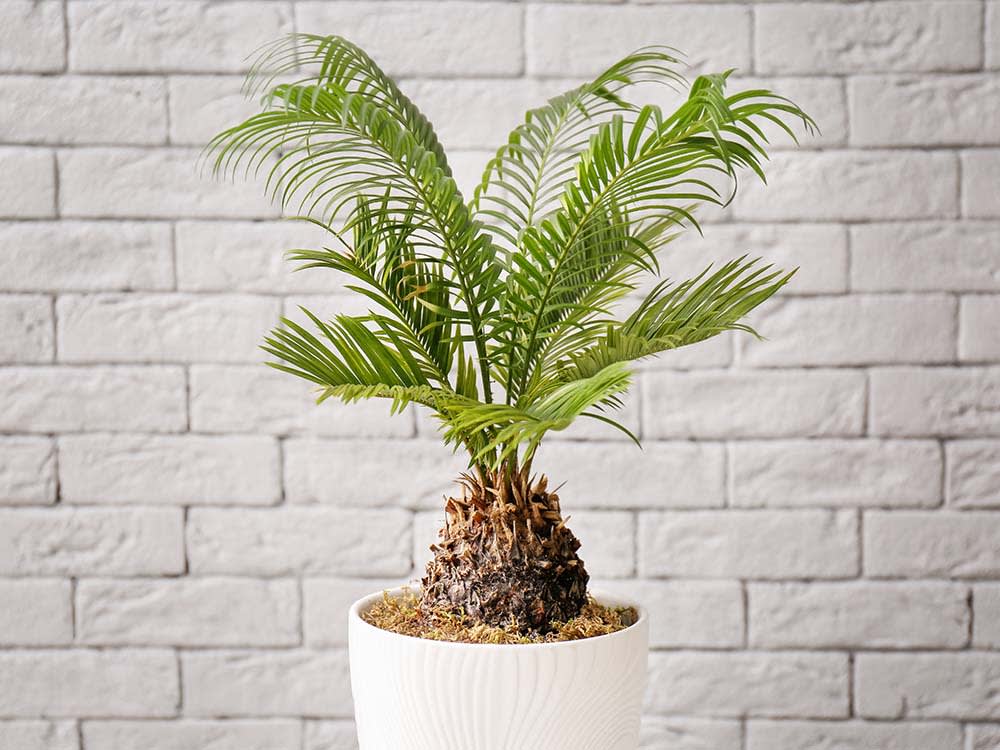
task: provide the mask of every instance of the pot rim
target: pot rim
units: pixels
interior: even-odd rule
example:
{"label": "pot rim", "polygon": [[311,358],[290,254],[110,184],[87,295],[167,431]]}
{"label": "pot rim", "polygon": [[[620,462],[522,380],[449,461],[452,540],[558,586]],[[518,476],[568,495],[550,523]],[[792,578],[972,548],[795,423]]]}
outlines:
{"label": "pot rim", "polygon": [[349,609],[349,618],[352,625],[389,637],[401,638],[421,643],[433,648],[485,649],[489,648],[500,649],[514,648],[519,649],[546,649],[579,647],[584,644],[595,645],[607,643],[613,640],[626,638],[635,633],[636,629],[645,623],[648,617],[646,608],[636,602],[599,590],[588,592],[591,596],[612,606],[631,606],[639,613],[636,622],[621,630],[612,633],[580,639],[545,643],[511,644],[488,644],[433,640],[398,633],[380,628],[369,623],[361,617],[361,612],[387,593],[393,596],[397,596],[407,589],[412,590],[417,587],[403,585],[369,594],[355,601]]}

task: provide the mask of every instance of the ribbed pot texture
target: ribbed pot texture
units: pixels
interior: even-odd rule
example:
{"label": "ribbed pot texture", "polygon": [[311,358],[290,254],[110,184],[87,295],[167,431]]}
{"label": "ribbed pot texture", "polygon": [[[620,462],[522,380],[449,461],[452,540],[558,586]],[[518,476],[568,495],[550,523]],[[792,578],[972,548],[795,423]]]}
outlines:
{"label": "ribbed pot texture", "polygon": [[[356,602],[350,610],[349,632],[351,677],[360,750],[637,750],[647,663],[648,619],[641,607],[639,621],[623,631],[584,640],[534,645],[489,645],[440,642],[399,635],[367,624],[359,615],[383,596],[379,592]],[[601,603],[614,606],[636,606],[630,602],[596,594]]]}

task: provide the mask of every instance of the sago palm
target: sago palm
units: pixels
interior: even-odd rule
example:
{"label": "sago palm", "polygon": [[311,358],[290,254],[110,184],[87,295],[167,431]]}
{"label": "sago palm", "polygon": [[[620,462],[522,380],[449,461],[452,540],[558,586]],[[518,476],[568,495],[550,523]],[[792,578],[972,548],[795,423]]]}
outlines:
{"label": "sago palm", "polygon": [[[324,320],[304,309],[305,323],[284,318],[263,344],[275,367],[317,384],[322,400],[390,399],[393,413],[410,404],[422,404],[439,420],[444,441],[468,452],[470,469],[460,480],[462,494],[446,501],[447,520],[423,583],[423,607],[461,609],[472,621],[538,632],[577,613],[586,601],[587,574],[576,553],[580,543],[564,523],[557,495],[532,474],[532,459],[546,432],[564,429],[579,417],[598,419],[631,434],[612,417],[631,381],[632,362],[734,330],[754,333],[742,318],[780,289],[792,275],[743,257],[682,281],[661,281],[639,296],[640,278],[659,274],[659,253],[684,227],[697,227],[696,208],[731,201],[741,169],[763,178],[767,126],[788,132],[794,120],[811,131],[813,122],[793,103],[764,89],[726,93],[728,73],[699,76],[675,112],[630,103],[630,89],[637,84],[686,87],[674,51],[648,47],[625,57],[595,78],[530,111],[486,165],[482,180],[468,200],[461,194],[432,125],[364,51],[339,36],[294,35],[263,50],[248,79],[248,93],[262,96],[262,111],[213,138],[208,150],[216,172],[266,174],[267,191],[283,208],[329,230],[331,247],[290,252],[304,267],[333,269],[351,280],[347,288],[368,298],[370,312]],[[614,313],[634,299],[633,310],[620,319]]]}

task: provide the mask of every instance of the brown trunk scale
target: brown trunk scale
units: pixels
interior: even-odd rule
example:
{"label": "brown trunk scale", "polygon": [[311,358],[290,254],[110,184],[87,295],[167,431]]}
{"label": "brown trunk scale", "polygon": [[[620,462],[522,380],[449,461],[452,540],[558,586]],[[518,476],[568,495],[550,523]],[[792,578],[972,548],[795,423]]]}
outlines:
{"label": "brown trunk scale", "polygon": [[475,622],[498,627],[515,626],[522,634],[550,632],[553,622],[565,622],[577,616],[587,603],[588,574],[577,553],[581,543],[565,525],[557,493],[548,490],[545,476],[537,480],[529,475],[530,466],[517,471],[502,470],[477,475],[463,474],[459,482],[462,488],[461,496],[446,499],[446,520],[424,578],[421,608],[426,614],[447,610],[462,612]]}

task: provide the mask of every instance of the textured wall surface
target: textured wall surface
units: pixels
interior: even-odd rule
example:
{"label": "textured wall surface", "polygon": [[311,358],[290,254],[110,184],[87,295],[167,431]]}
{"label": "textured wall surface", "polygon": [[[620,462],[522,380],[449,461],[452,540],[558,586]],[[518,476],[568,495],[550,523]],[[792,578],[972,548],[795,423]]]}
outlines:
{"label": "textured wall surface", "polygon": [[774,154],[766,190],[749,181],[732,209],[710,216],[705,238],[684,238],[664,259],[669,274],[748,251],[803,268],[787,292],[755,317],[767,343],[725,337],[645,366],[625,419],[645,439],[642,453],[613,434],[585,425],[551,441],[536,465],[557,481],[595,579],[643,599],[654,617],[645,747],[660,750],[988,750],[1000,745],[1000,2],[989,0],[850,2],[385,2],[4,0],[0,8],[0,742],[2,750],[346,750],[354,746],[344,638],[347,602],[419,570],[441,516],[440,501],[460,463],[436,443],[433,425],[412,413],[389,421],[382,405],[312,407],[307,387],[263,367],[257,344],[280,313],[304,303],[323,313],[353,305],[322,271],[292,275],[281,250],[321,242],[312,229],[279,220],[256,184],[216,185],[195,171],[197,150],[219,126],[249,111],[238,92],[244,56],[262,42],[294,29],[345,35],[367,46],[435,121],[466,186],[524,109],[639,45],[658,41],[686,49],[696,70],[737,67],[740,83],[765,83],[796,99],[820,121],[823,135]]}

